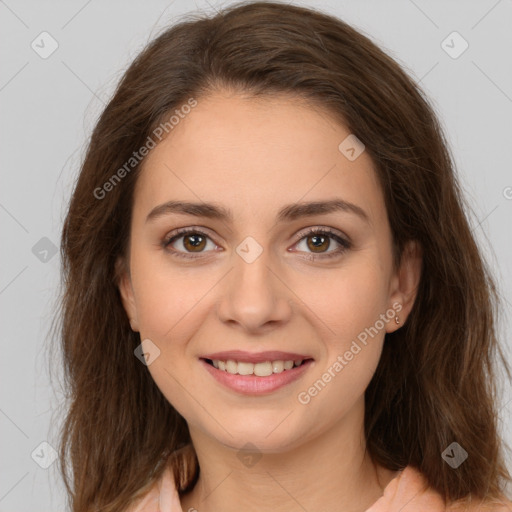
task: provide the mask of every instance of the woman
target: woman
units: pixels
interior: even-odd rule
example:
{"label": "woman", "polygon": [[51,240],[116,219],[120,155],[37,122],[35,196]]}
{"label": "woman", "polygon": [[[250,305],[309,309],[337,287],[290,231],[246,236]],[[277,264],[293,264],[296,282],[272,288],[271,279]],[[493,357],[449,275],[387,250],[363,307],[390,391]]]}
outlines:
{"label": "woman", "polygon": [[495,335],[495,286],[471,233],[452,160],[435,114],[420,90],[391,58],[344,22],[312,10],[282,4],[257,2],[238,5],[209,18],[189,19],[169,29],[150,44],[131,64],[94,130],[66,218],[62,239],[64,282],[62,337],[71,404],[62,435],[61,465],[70,457],[73,475],[64,474],[74,512],[101,511],[340,510],[355,512],[470,510],[512,511],[503,489],[510,480],[497,431],[494,358],[497,352],[509,372]]}

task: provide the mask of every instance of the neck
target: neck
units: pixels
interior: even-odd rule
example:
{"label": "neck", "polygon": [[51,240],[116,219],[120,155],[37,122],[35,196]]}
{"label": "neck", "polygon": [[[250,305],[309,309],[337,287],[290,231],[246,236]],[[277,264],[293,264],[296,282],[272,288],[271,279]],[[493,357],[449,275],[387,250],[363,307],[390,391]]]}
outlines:
{"label": "neck", "polygon": [[350,418],[345,417],[328,431],[319,433],[305,442],[290,449],[272,453],[266,452],[244,459],[239,454],[239,450],[227,447],[201,432],[190,429],[191,437],[198,457],[200,472],[198,481],[193,489],[181,499],[183,511],[196,510],[200,512],[233,512],[241,510],[248,511],[302,512],[306,510],[342,510],[346,512],[363,512],[382,495],[384,487],[395,476],[393,472],[376,466],[365,451],[365,444],[363,422],[364,410],[363,406],[352,409]]}

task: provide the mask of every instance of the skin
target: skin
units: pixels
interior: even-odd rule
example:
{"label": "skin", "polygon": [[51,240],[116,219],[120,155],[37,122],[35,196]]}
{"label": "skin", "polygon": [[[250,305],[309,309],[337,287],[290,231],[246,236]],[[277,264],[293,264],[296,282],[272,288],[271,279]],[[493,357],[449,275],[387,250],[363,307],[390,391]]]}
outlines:
{"label": "skin", "polygon": [[[187,421],[200,466],[200,478],[193,490],[182,498],[183,511],[193,507],[200,512],[338,510],[362,512],[378,499],[395,473],[376,465],[365,452],[364,423],[364,393],[378,365],[385,334],[402,327],[413,305],[420,276],[421,254],[416,244],[409,243],[400,268],[393,270],[391,233],[383,196],[369,155],[365,152],[350,162],[337,147],[351,132],[323,112],[288,96],[256,99],[236,93],[221,91],[198,100],[198,104],[147,157],[135,190],[128,259],[118,261],[123,268],[119,285],[123,302],[133,330],[140,332],[141,340],[150,339],[161,352],[148,368],[160,390]],[[233,349],[255,352],[277,350],[309,354],[315,360],[301,378],[265,396],[245,396],[221,386],[204,368],[198,357],[212,352]],[[366,327],[374,326],[380,315],[393,308],[393,303],[400,303],[400,326],[392,316],[376,336],[306,405],[296,398],[323,375]],[[356,204],[368,214],[368,224],[352,213],[340,211],[277,222],[277,210],[291,203],[328,200],[336,197]],[[170,200],[213,202],[233,211],[233,222],[173,213],[145,222],[150,210]],[[352,243],[351,247],[329,259],[320,254],[334,252],[341,246],[332,238],[315,251],[311,235],[301,235],[307,227],[329,228]],[[166,249],[161,242],[183,227],[201,228],[209,236],[197,251],[185,234]],[[249,264],[235,250],[248,235],[262,247],[262,254]],[[250,441],[262,457],[253,465],[244,464],[236,454]],[[173,250],[197,257],[193,260],[173,255]]]}

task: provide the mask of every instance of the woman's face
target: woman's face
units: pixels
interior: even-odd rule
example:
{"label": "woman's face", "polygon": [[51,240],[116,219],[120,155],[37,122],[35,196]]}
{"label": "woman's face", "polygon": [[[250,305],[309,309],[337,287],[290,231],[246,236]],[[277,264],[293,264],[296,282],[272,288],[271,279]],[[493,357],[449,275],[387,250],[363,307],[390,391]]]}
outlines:
{"label": "woman's face", "polygon": [[[392,267],[392,239],[383,197],[368,154],[355,145],[348,130],[320,112],[286,96],[257,100],[221,93],[202,99],[148,155],[136,186],[131,229],[128,270],[120,281],[123,302],[133,329],[139,331],[145,352],[149,354],[148,369],[163,394],[187,421],[190,429],[237,449],[249,442],[268,453],[293,448],[347,421],[354,425],[363,419],[364,392],[378,364],[385,334],[398,328],[394,318],[398,311],[402,324],[411,307],[419,272],[419,262],[395,273]],[[305,360],[301,366],[288,369],[290,361]],[[321,233],[307,233],[312,227]],[[215,360],[216,369],[207,359]]]}

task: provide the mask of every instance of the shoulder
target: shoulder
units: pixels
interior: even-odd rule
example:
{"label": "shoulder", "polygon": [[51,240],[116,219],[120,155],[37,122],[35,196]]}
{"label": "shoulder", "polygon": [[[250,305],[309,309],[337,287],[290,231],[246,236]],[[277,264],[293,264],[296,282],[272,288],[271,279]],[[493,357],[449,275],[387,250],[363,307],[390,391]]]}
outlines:
{"label": "shoulder", "polygon": [[452,504],[446,508],[446,512],[512,512],[512,501],[506,499],[495,501],[497,500],[488,501],[479,500],[472,503],[458,502]]}
{"label": "shoulder", "polygon": [[150,489],[146,494],[131,505],[125,512],[182,512],[179,496],[175,484],[173,475],[169,467],[167,467],[161,477]]}
{"label": "shoulder", "polygon": [[421,473],[411,466],[407,466],[394,478],[387,485],[384,490],[383,496],[376,501],[366,512],[415,512],[422,510],[433,512],[445,512],[445,505],[444,501],[438,493],[429,488],[424,477]]}
{"label": "shoulder", "polygon": [[365,512],[415,512],[419,511],[440,512],[512,512],[512,502],[505,500],[498,502],[485,502],[480,501],[469,504],[460,501],[447,506],[441,495],[431,488],[422,474],[412,466],[408,466],[390,481],[384,490],[383,496]]}

